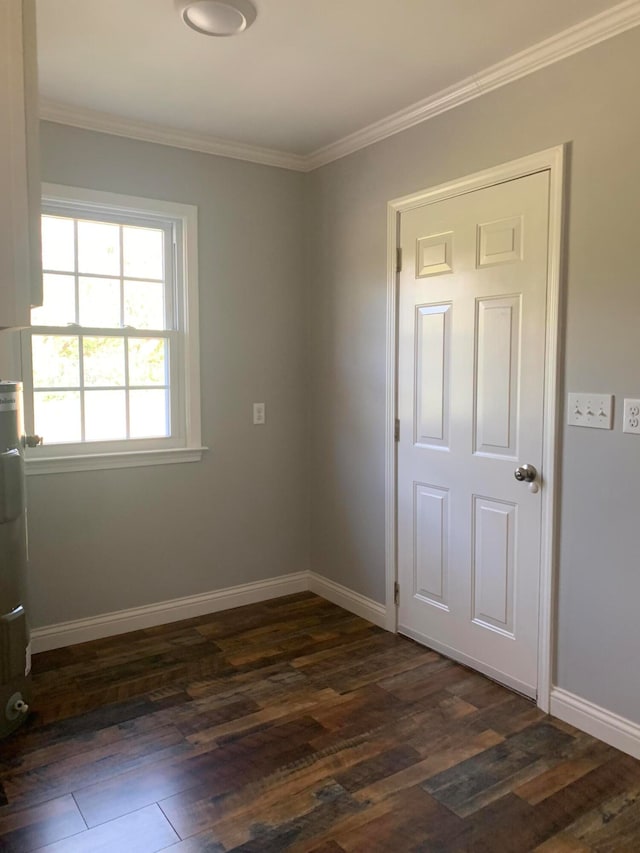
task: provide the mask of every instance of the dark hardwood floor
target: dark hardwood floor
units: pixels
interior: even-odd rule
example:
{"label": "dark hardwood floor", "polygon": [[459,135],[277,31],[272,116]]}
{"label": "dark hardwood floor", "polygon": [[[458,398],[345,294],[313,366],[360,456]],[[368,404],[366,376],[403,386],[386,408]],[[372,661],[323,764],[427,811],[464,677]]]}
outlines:
{"label": "dark hardwood floor", "polygon": [[335,853],[343,851],[473,851],[477,853],[600,851],[640,851],[640,763],[542,713],[530,702],[427,649],[383,631],[308,592],[210,616],[37,655],[34,661],[35,711],[21,732],[0,744],[0,851],[25,851],[147,853],[168,849],[180,853],[300,851]]}

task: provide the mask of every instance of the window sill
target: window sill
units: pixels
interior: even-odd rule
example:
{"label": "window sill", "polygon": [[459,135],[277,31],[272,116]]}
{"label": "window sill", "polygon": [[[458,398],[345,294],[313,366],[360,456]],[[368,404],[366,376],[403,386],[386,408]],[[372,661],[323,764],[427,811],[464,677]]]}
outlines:
{"label": "window sill", "polygon": [[201,461],[203,454],[209,448],[203,447],[194,448],[175,448],[169,449],[81,455],[73,456],[27,458],[25,467],[27,476],[43,474],[64,473],[83,471],[91,471],[118,468],[126,468],[195,462]]}

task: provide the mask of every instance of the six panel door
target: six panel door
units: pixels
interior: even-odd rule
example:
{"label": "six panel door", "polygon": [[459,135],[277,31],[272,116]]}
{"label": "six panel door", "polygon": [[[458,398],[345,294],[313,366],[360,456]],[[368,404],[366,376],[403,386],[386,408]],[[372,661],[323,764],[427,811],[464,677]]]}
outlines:
{"label": "six panel door", "polygon": [[549,174],[545,171],[410,210],[401,215],[402,268],[399,291],[398,405],[400,424],[397,473],[398,519],[399,631],[471,666],[528,695],[536,695],[541,516],[540,474],[534,485],[514,479],[514,469],[527,462],[540,472],[542,457],[544,370],[548,235]]}

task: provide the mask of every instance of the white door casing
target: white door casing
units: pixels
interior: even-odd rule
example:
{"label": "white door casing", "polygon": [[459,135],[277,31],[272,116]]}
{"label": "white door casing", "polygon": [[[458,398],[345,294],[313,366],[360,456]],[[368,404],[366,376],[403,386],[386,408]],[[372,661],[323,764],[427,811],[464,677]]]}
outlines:
{"label": "white door casing", "polygon": [[[390,204],[389,224],[388,416],[399,416],[402,431],[397,447],[389,440],[394,418],[387,418],[387,576],[389,613],[397,560],[400,587],[399,630],[457,658],[529,695],[537,695],[540,707],[547,708],[550,683],[551,615],[559,277],[563,151],[560,147]],[[532,462],[543,476],[537,494],[513,478],[516,465]],[[398,276],[391,266],[397,245],[403,249],[403,271]]]}

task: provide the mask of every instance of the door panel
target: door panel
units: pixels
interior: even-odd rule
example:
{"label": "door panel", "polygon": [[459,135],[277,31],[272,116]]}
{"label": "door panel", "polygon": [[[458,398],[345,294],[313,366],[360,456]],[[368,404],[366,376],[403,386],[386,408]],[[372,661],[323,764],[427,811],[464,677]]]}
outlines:
{"label": "door panel", "polygon": [[472,579],[474,606],[473,619],[476,624],[501,630],[513,637],[514,549],[516,535],[517,509],[515,505],[475,496],[473,502],[473,532]]}
{"label": "door panel", "polygon": [[447,558],[448,546],[448,491],[421,484],[415,484],[414,508],[415,512],[414,524],[415,540],[415,573],[414,594],[421,597],[426,601],[439,607],[447,609],[448,562]]}
{"label": "door panel", "polygon": [[528,462],[541,470],[548,230],[549,173],[543,172],[403,212],[400,231],[404,261],[399,290],[398,411],[401,427],[398,445],[398,567],[400,586],[399,630],[472,665],[532,696],[536,694],[541,497],[513,477],[515,466]]}
{"label": "door panel", "polygon": [[415,429],[416,443],[425,445],[447,447],[449,408],[449,345],[451,333],[451,304],[446,305],[419,306],[416,316],[416,425]]}
{"label": "door panel", "polygon": [[517,459],[517,449],[515,439],[518,433],[518,407],[519,375],[521,296],[509,296],[477,299],[476,330],[476,362],[477,366],[475,396],[475,452],[506,456],[512,459]]}

